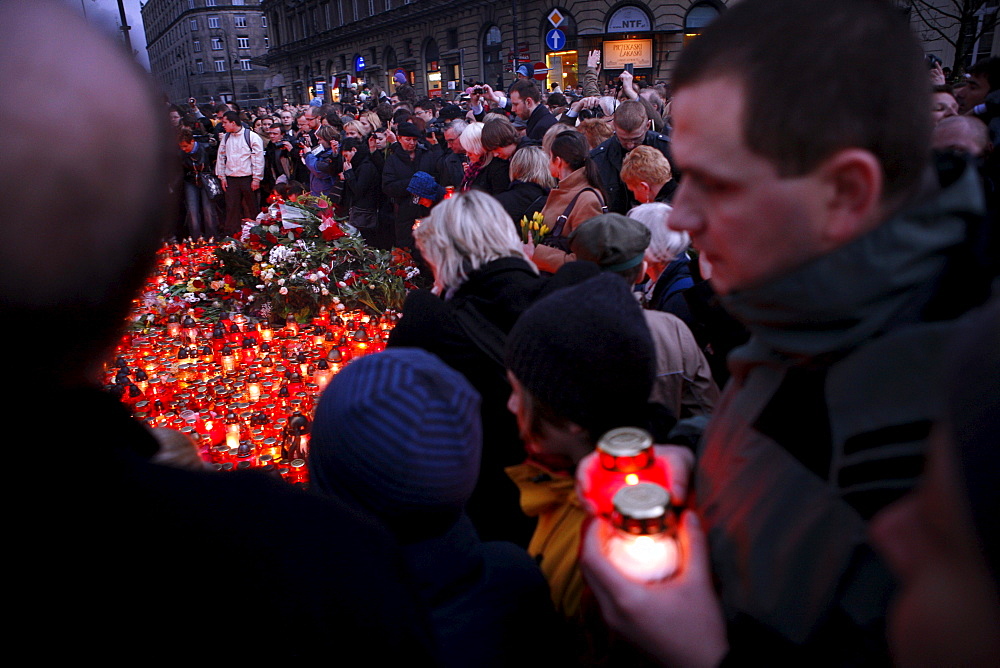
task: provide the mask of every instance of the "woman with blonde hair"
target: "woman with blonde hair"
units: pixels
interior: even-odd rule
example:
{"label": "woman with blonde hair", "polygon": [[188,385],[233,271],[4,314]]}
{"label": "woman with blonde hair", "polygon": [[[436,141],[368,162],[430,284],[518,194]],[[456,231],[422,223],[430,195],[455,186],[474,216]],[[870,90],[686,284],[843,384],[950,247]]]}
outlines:
{"label": "woman with blonde hair", "polygon": [[469,160],[465,167],[465,173],[459,188],[463,192],[475,188],[494,195],[505,191],[509,185],[508,161],[493,156],[491,152],[484,149],[481,139],[484,122],[472,122],[462,131],[459,140],[466,152]]}
{"label": "woman with blonde hair", "polygon": [[521,462],[525,456],[516,421],[505,407],[511,391],[502,359],[505,338],[521,314],[539,297],[571,277],[542,278],[526,256],[508,215],[493,197],[473,189],[438,203],[414,231],[416,243],[434,274],[434,289],[410,292],[403,306],[403,316],[389,338],[388,346],[417,347],[429,351],[463,374],[482,395],[481,411],[484,439],[480,478],[467,509],[483,540],[509,540],[526,547],[534,524],[520,511],[518,490],[503,469]]}
{"label": "woman with blonde hair", "polygon": [[526,146],[513,153],[510,163],[510,185],[507,190],[495,196],[516,224],[524,217],[530,218],[534,213],[542,211],[549,192],[556,183],[549,171],[549,161],[543,149],[537,146]]}

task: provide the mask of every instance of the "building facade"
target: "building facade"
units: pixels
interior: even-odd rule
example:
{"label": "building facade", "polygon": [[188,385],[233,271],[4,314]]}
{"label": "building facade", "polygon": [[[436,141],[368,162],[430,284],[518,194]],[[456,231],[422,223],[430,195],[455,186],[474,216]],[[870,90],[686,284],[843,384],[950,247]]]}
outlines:
{"label": "building facade", "polygon": [[265,103],[269,100],[265,88],[268,72],[265,56],[270,45],[267,17],[261,10],[258,0],[149,0],[141,7],[151,71],[171,101],[180,104],[190,97],[195,97],[199,103],[236,101],[243,106]]}
{"label": "building facade", "polygon": [[895,0],[896,4],[909,18],[913,29],[922,42],[926,53],[935,55],[942,60],[945,67],[953,68],[957,72],[965,70],[978,61],[993,57],[1000,56],[1000,33],[997,24],[1000,13],[1000,0]]}
{"label": "building facade", "polygon": [[684,42],[726,8],[722,0],[514,0],[509,2],[486,0],[262,0],[261,6],[270,27],[269,79],[265,84],[275,101],[307,102],[314,93],[334,101],[350,83],[367,83],[391,92],[393,76],[399,71],[423,95],[451,97],[476,81],[503,88],[512,83],[517,65],[526,64],[546,88],[574,86],[585,71],[588,51],[601,48],[608,79],[631,63],[636,77],[651,82],[667,80]]}

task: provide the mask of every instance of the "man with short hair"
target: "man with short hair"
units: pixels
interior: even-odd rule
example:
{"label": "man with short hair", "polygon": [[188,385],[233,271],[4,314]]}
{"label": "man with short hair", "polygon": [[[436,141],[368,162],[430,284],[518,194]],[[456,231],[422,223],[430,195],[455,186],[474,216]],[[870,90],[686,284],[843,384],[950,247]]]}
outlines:
{"label": "man with short hair", "polygon": [[223,125],[225,133],[220,140],[216,165],[216,173],[225,192],[226,216],[222,232],[233,237],[239,234],[242,220],[255,217],[259,211],[257,196],[264,170],[264,152],[262,139],[259,135],[242,126],[238,112],[229,111],[224,114]]}
{"label": "man with short hair", "polygon": [[[744,663],[762,656],[775,665],[868,665],[887,662],[883,624],[894,581],[867,541],[868,518],[916,484],[929,429],[944,405],[941,350],[961,315],[988,299],[993,276],[978,251],[982,197],[974,169],[954,164],[946,179],[928,178],[931,126],[926,67],[920,45],[893,5],[877,0],[842,0],[825,4],[788,0],[743,0],[720,17],[683,50],[674,72],[674,157],[685,175],[674,198],[669,226],[687,233],[712,270],[711,282],[726,309],[750,329],[751,341],[729,355],[732,376],[698,450],[692,478],[696,508],[681,517],[680,540],[687,553],[681,577],[634,596],[633,586],[617,577],[596,549],[604,524],[587,536],[582,559],[607,620],[666,664]],[[680,498],[688,478],[675,470]]]}
{"label": "man with short hair", "polygon": [[[590,157],[597,165],[602,183],[608,198],[607,205],[609,211],[623,214],[637,202],[632,201],[628,191],[622,182],[620,174],[625,156],[633,149],[642,145],[654,147],[669,161],[671,160],[670,143],[666,135],[650,130],[650,122],[645,107],[639,102],[630,100],[620,104],[614,113],[613,120],[614,135],[591,151]],[[663,195],[668,201],[676,188],[676,179],[666,184],[667,192]],[[671,170],[676,174],[676,169]]]}
{"label": "man with short hair", "polygon": [[510,108],[513,113],[527,123],[526,130],[526,136],[533,141],[540,142],[548,129],[558,121],[542,102],[541,92],[531,79],[523,79],[516,82],[510,89]]}

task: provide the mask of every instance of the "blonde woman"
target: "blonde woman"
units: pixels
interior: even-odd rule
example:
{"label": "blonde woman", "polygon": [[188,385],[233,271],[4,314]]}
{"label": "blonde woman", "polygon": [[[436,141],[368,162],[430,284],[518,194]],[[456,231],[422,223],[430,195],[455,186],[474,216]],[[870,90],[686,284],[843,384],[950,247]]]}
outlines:
{"label": "blonde woman", "polygon": [[463,374],[480,393],[484,440],[480,479],[467,510],[484,540],[510,540],[526,547],[533,528],[520,509],[517,490],[504,471],[504,467],[521,463],[525,456],[515,419],[505,408],[511,392],[502,360],[504,339],[522,312],[546,290],[554,287],[563,277],[544,279],[525,255],[519,238],[502,206],[488,194],[471,190],[437,204],[414,232],[416,243],[434,274],[434,289],[413,291],[404,302],[403,316],[389,338],[388,346],[420,347],[440,357],[443,361]]}
{"label": "blonde woman", "polygon": [[510,185],[506,191],[495,196],[516,224],[525,216],[530,217],[536,212],[540,212],[544,206],[549,192],[557,183],[549,172],[549,160],[543,149],[537,146],[526,146],[513,153],[510,163]]}

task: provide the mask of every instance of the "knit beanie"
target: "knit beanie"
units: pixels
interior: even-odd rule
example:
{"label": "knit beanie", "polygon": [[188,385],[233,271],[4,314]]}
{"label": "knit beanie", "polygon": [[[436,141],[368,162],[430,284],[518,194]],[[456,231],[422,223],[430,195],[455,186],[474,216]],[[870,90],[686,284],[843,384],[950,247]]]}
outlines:
{"label": "knit beanie", "polygon": [[621,426],[647,426],[647,404],[654,380],[655,354],[652,339],[641,310],[621,276],[605,273],[570,287],[558,290],[534,303],[518,320],[507,338],[505,357],[506,366],[532,395],[559,415],[587,429],[595,441],[606,431]]}
{"label": "knit beanie", "polygon": [[962,333],[955,339],[947,365],[950,370],[946,423],[957,454],[959,469],[980,547],[996,584],[1000,590],[1000,449],[997,444],[1000,440],[1000,299],[992,302],[963,325]]}
{"label": "knit beanie", "polygon": [[441,517],[453,522],[461,513],[477,482],[482,444],[479,394],[462,375],[423,349],[393,348],[355,360],[334,377],[320,399],[313,424],[309,456],[311,477],[318,490],[362,504],[394,528],[422,523],[435,524]]}
{"label": "knit beanie", "polygon": [[434,204],[444,196],[445,188],[439,184],[431,175],[423,171],[415,172],[407,186],[407,191],[420,198],[429,200]]}

